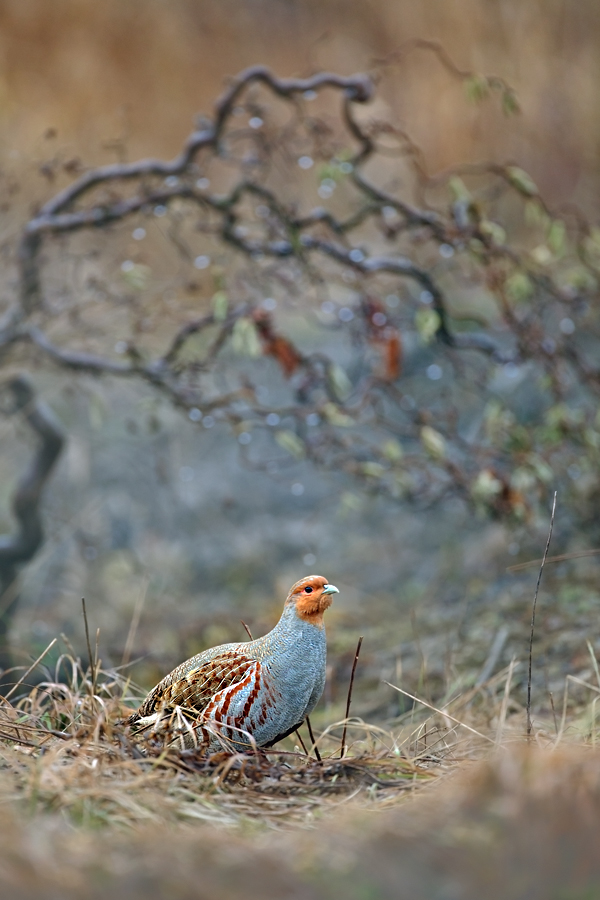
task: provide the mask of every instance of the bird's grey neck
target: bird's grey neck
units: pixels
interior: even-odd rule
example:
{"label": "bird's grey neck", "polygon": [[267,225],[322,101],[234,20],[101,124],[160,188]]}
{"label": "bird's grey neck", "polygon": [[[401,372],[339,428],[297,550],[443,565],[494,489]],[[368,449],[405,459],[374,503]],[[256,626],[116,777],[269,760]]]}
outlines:
{"label": "bird's grey neck", "polygon": [[[324,627],[314,624],[299,617],[294,606],[286,606],[279,621],[271,633],[272,641],[282,649],[277,659],[270,659],[269,666],[272,672],[276,674],[282,684],[289,682],[295,683],[295,690],[300,692],[310,684],[314,686],[315,672],[322,670],[322,680],[324,679],[326,655],[326,636]],[[319,693],[319,697],[322,689],[322,684]]]}
{"label": "bird's grey neck", "polygon": [[301,618],[297,614],[295,606],[291,605],[286,605],[277,624],[273,630],[280,630],[284,632],[291,630],[295,632],[310,633],[318,632],[324,634],[325,630],[323,624],[318,625]]}

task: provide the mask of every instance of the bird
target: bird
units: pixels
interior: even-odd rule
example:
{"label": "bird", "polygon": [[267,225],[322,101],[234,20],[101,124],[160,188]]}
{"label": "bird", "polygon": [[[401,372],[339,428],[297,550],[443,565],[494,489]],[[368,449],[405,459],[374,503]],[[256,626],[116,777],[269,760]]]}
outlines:
{"label": "bird", "polygon": [[288,593],[280,619],[273,629],[263,637],[245,642],[223,644],[203,651],[184,662],[163,678],[150,692],[137,710],[124,723],[133,727],[136,736],[161,735],[165,743],[212,752],[221,750],[242,752],[271,746],[296,730],[315,707],[323,691],[326,673],[326,638],[323,614],[329,607],[338,588],[319,575],[311,575],[296,582]]}

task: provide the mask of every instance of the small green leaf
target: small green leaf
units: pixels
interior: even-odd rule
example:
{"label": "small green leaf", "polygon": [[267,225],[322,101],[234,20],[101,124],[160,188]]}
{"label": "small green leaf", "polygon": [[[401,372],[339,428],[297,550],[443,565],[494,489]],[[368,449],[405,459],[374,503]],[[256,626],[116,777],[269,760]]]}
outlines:
{"label": "small green leaf", "polygon": [[440,460],[444,458],[446,454],[446,442],[444,436],[430,426],[423,426],[420,433],[421,442],[425,450],[433,459]]}
{"label": "small green leaf", "polygon": [[565,403],[559,403],[548,409],[545,415],[545,422],[551,427],[557,428],[566,431],[580,427],[585,422],[585,411],[580,407],[577,408],[571,407]]}
{"label": "small green leaf", "polygon": [[510,481],[511,487],[516,491],[525,494],[532,490],[536,485],[536,479],[534,474],[528,467],[519,467],[511,473]]}
{"label": "small green leaf", "polygon": [[590,234],[584,239],[584,246],[586,251],[593,259],[597,263],[600,259],[600,228],[594,227],[590,230]]}
{"label": "small green leaf", "polygon": [[550,224],[550,219],[546,211],[538,199],[530,199],[525,204],[524,211],[526,224],[535,227],[540,227],[547,230]]}
{"label": "small green leaf", "polygon": [[511,88],[506,87],[503,92],[502,97],[502,108],[505,115],[508,116],[519,114],[521,110],[519,102],[515,91]]}
{"label": "small green leaf", "polygon": [[552,469],[541,457],[536,454],[529,454],[527,460],[531,468],[539,480],[547,484],[551,483],[554,479],[554,473]]}
{"label": "small green leaf", "polygon": [[515,418],[512,411],[505,409],[498,401],[494,400],[487,403],[484,412],[484,426],[486,439],[494,444],[503,444],[515,425]]}
{"label": "small green leaf", "polygon": [[587,446],[593,449],[600,449],[600,433],[591,428],[586,428],[583,435],[585,442]]}
{"label": "small green leaf", "polygon": [[467,97],[469,100],[476,103],[485,100],[489,95],[490,91],[488,79],[484,76],[480,75],[473,75],[465,80],[464,86]]}
{"label": "small green leaf", "polygon": [[403,457],[403,450],[401,445],[396,439],[389,439],[383,444],[382,449],[383,455],[389,460],[393,462],[399,462]]}
{"label": "small green leaf", "polygon": [[485,469],[480,471],[471,486],[471,492],[474,498],[483,502],[489,502],[503,492],[503,484],[494,474],[491,470]]}
{"label": "small green leaf", "polygon": [[344,179],[345,175],[335,163],[325,163],[318,168],[317,175],[320,181],[328,179],[338,182]]}
{"label": "small green leaf", "polygon": [[213,282],[215,291],[221,291],[225,290],[226,280],[225,275],[225,271],[222,266],[214,263],[211,267],[211,273],[213,278]]}
{"label": "small green leaf", "polygon": [[533,197],[538,196],[539,192],[535,183],[528,173],[519,167],[515,166],[508,166],[505,171],[509,181],[516,190],[523,195],[529,197]]}
{"label": "small green leaf", "polygon": [[228,310],[228,298],[226,292],[221,289],[214,294],[212,299],[213,315],[216,322],[222,322],[226,319]]}
{"label": "small green leaf", "polygon": [[555,256],[559,257],[564,253],[566,242],[566,228],[564,222],[560,220],[554,220],[552,223],[548,232],[547,239],[548,246]]}
{"label": "small green leaf", "polygon": [[571,266],[565,274],[565,279],[566,283],[572,285],[576,290],[594,292],[598,289],[598,284],[597,280],[587,268],[583,266]]}
{"label": "small green leaf", "polygon": [[461,178],[457,176],[452,176],[449,180],[448,187],[453,197],[454,201],[470,202],[472,199],[472,195]]}
{"label": "small green leaf", "polygon": [[367,461],[359,464],[359,469],[364,475],[375,478],[380,478],[384,476],[386,472],[385,467],[379,463],[372,461]]}
{"label": "small green leaf", "polygon": [[506,289],[511,299],[518,303],[522,303],[530,299],[533,293],[533,285],[530,279],[526,273],[521,271],[516,271],[509,276],[505,283]]}
{"label": "small green leaf", "polygon": [[232,346],[234,351],[240,355],[246,355],[252,357],[257,357],[261,355],[262,351],[260,340],[255,326],[253,322],[246,318],[241,318],[236,321],[233,329],[232,338]]}
{"label": "small green leaf", "polygon": [[360,510],[362,506],[362,499],[356,494],[349,491],[343,491],[340,501],[341,513],[354,512]]}
{"label": "small green leaf", "polygon": [[336,397],[342,401],[348,397],[352,389],[352,385],[346,373],[342,367],[336,364],[332,364],[329,368],[328,373],[328,378],[330,386]]}
{"label": "small green leaf", "polygon": [[439,314],[434,310],[430,308],[419,308],[415,315],[415,326],[424,344],[430,344],[437,333],[441,324],[441,320]]}
{"label": "small green leaf", "polygon": [[480,225],[480,231],[490,237],[493,243],[497,246],[503,246],[506,242],[506,231],[498,224],[490,220],[483,220]]}
{"label": "small green leaf", "polygon": [[329,402],[322,407],[321,412],[328,422],[333,425],[339,427],[349,427],[355,424],[354,419],[341,410],[339,408],[335,403]]}
{"label": "small green leaf", "polygon": [[553,259],[552,253],[548,246],[541,244],[534,248],[531,252],[531,256],[535,262],[542,266],[549,265]]}
{"label": "small green leaf", "polygon": [[281,430],[276,432],[275,437],[278,444],[291,455],[299,459],[305,455],[305,446],[303,442],[296,433],[290,430]]}
{"label": "small green leaf", "polygon": [[144,290],[148,284],[152,274],[151,270],[148,266],[140,264],[135,264],[121,271],[121,275],[123,280],[129,288],[138,291]]}

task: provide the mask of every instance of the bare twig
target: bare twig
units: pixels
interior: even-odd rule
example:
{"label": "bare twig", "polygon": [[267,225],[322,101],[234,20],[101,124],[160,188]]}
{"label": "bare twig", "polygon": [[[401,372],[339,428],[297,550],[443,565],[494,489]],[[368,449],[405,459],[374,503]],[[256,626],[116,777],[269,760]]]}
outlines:
{"label": "bare twig", "polygon": [[88,620],[85,599],[82,597],[82,607],[85,629],[86,640],[91,676],[90,690],[92,702],[94,702],[96,690],[95,689],[96,674],[95,657],[92,653],[89,631]]}
{"label": "bare twig", "polygon": [[313,749],[318,762],[322,761],[320,753],[316,742],[314,736],[309,716],[306,716],[305,720],[307,725],[311,742],[311,746],[310,750],[312,753]]}
{"label": "bare twig", "polygon": [[12,510],[17,523],[15,534],[0,537],[0,666],[7,669],[11,663],[8,645],[8,628],[18,600],[18,584],[17,575],[19,568],[33,558],[42,544],[44,536],[40,506],[44,488],[61,453],[64,443],[64,437],[60,426],[50,409],[36,397],[34,390],[28,379],[21,375],[11,379],[1,387],[12,400],[11,406],[1,409],[6,414],[21,413],[34,433],[38,436],[40,443],[36,453],[21,479],[12,498]]}
{"label": "bare twig", "polygon": [[301,746],[306,756],[308,757],[309,755],[308,751],[300,733],[299,729],[295,729],[294,733],[298,739]]}
{"label": "bare twig", "polygon": [[555,514],[557,495],[555,490],[553,500],[549,531],[544,554],[539,572],[533,601],[529,648],[528,680],[527,685],[527,706],[526,710],[527,724],[527,736],[531,734],[532,727],[531,714],[531,696],[532,674],[532,656],[535,622],[536,608],[539,589],[545,563],[552,535]]}
{"label": "bare twig", "polygon": [[453,60],[444,46],[439,41],[421,38],[415,38],[407,41],[394,51],[384,58],[373,60],[374,64],[379,67],[386,67],[393,63],[400,62],[415,50],[425,50],[436,56],[443,68],[452,76],[462,81],[477,79],[481,84],[480,90],[491,89],[499,91],[504,95],[508,95],[511,99],[511,106],[510,111],[515,113],[521,110],[514,90],[503,78],[497,75],[482,76],[473,70],[460,69]]}
{"label": "bare twig", "polygon": [[253,639],[249,626],[243,621],[245,620],[240,620],[251,642]]}
{"label": "bare twig", "polygon": [[348,690],[345,714],[345,721],[341,741],[340,754],[340,758],[343,758],[346,748],[347,721],[349,717],[355,673],[363,639],[363,636],[360,636],[358,642],[353,662]]}

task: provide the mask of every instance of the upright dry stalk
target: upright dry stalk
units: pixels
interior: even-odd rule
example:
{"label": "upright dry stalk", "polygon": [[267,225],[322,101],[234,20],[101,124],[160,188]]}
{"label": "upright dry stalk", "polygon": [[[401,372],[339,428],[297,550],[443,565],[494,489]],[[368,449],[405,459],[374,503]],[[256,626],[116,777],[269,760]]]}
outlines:
{"label": "upright dry stalk", "polygon": [[553,501],[549,531],[545,549],[537,581],[533,603],[529,647],[528,687],[527,688],[527,735],[529,736],[532,730],[531,713],[531,695],[532,673],[532,652],[534,633],[536,608],[538,595],[541,579],[551,540],[553,529],[557,495],[555,490]]}
{"label": "upright dry stalk", "polygon": [[307,725],[311,742],[311,751],[314,750],[315,755],[318,762],[322,761],[321,755],[316,742],[314,736],[310,720],[307,715],[305,720]]}
{"label": "upright dry stalk", "polygon": [[360,652],[363,639],[363,636],[360,636],[357,646],[353,663],[349,685],[345,714],[345,719],[341,741],[340,758],[343,758],[345,753],[346,745],[347,722],[349,717],[355,673],[358,659]]}
{"label": "upright dry stalk", "polygon": [[91,694],[92,704],[93,704],[96,691],[96,663],[96,655],[92,655],[87,614],[85,600],[86,599],[82,598],[82,606],[85,629],[86,639],[91,677]]}

